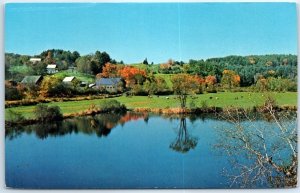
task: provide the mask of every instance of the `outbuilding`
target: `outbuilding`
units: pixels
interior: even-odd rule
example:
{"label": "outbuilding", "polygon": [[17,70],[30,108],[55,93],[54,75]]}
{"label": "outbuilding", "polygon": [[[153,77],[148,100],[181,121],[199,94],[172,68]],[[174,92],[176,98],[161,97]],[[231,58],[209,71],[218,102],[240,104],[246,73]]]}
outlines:
{"label": "outbuilding", "polygon": [[100,89],[104,89],[109,92],[116,92],[118,91],[118,87],[119,87],[121,83],[122,85],[122,79],[120,78],[101,78],[96,80],[96,88]]}
{"label": "outbuilding", "polygon": [[56,64],[49,64],[49,66],[48,64],[46,68],[47,70],[48,75],[49,74],[53,74],[58,72],[58,69]]}

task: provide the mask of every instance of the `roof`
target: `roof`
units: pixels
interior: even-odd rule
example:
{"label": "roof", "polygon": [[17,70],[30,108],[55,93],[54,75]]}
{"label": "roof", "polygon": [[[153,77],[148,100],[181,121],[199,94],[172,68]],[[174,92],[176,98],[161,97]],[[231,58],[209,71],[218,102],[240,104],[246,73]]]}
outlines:
{"label": "roof", "polygon": [[30,61],[41,61],[41,58],[30,58]]}
{"label": "roof", "polygon": [[75,77],[73,76],[69,77],[65,77],[63,80],[63,82],[69,82],[73,81]]}
{"label": "roof", "polygon": [[41,76],[25,76],[21,82],[22,83],[34,83],[34,84],[38,83],[38,81],[43,77]]}
{"label": "roof", "polygon": [[48,67],[46,68],[50,68],[54,69],[58,66],[55,64],[50,64],[46,66]]}
{"label": "roof", "polygon": [[114,85],[121,81],[121,78],[100,78],[102,79],[97,79],[96,81],[96,85]]}
{"label": "roof", "polygon": [[97,84],[93,83],[91,85],[90,83],[88,87],[90,88],[95,86]]}

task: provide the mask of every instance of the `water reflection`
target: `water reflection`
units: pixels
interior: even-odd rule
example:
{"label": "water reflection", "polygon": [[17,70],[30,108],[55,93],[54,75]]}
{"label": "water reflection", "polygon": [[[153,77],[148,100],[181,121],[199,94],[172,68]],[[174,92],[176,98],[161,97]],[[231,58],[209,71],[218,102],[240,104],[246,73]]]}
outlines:
{"label": "water reflection", "polygon": [[185,117],[181,117],[180,120],[179,128],[177,132],[177,136],[175,140],[170,144],[170,148],[177,152],[184,153],[188,152],[190,149],[194,149],[196,147],[198,140],[198,139],[189,135],[187,128],[186,119]]}
{"label": "water reflection", "polygon": [[23,133],[28,133],[26,134],[34,133],[37,137],[41,139],[45,139],[49,136],[54,136],[52,137],[61,136],[73,133],[83,133],[89,135],[95,134],[99,137],[108,136],[113,128],[114,128],[118,125],[123,125],[127,122],[142,119],[147,123],[149,119],[149,114],[143,113],[126,112],[128,113],[110,113],[92,116],[81,117],[69,119],[63,121],[46,123],[23,126],[6,127],[5,133],[5,137],[11,140],[17,137]]}
{"label": "water reflection", "polygon": [[[284,113],[276,115],[277,121],[270,115],[231,114],[222,116],[208,115],[157,115],[142,113],[127,112],[120,114],[103,114],[94,116],[80,117],[52,123],[6,128],[6,158],[7,178],[14,184],[30,184],[26,187],[36,187],[36,179],[40,180],[41,187],[52,188],[73,187],[88,188],[94,187],[105,188],[133,188],[135,184],[139,183],[141,188],[154,187],[168,188],[172,187],[187,188],[235,188],[256,187],[261,188],[294,186],[297,175],[297,160],[292,152],[298,149],[290,149],[289,141],[293,148],[297,146],[296,114],[288,115]],[[73,134],[71,138],[67,137],[58,139],[41,141],[30,135],[22,135],[22,133],[32,134],[42,139]],[[112,134],[107,140],[97,140],[98,138],[79,135],[73,135],[77,133],[102,137]],[[27,169],[20,170],[19,166],[24,163],[30,163]],[[76,147],[77,142],[87,142],[80,148]],[[61,144],[70,151],[61,151]],[[118,128],[128,123],[125,130]],[[50,184],[63,182],[61,186]],[[56,164],[49,164],[49,160],[52,160]],[[18,140],[10,141],[19,136]],[[16,176],[22,180],[16,181]],[[74,167],[78,172],[74,174]],[[86,167],[78,167],[82,165]],[[82,179],[86,179],[83,183]]]}

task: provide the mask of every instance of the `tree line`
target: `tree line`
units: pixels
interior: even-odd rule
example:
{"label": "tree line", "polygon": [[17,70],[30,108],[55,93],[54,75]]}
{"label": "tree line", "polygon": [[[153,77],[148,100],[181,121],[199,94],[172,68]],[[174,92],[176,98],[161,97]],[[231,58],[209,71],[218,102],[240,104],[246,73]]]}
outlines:
{"label": "tree line", "polygon": [[[206,60],[197,60],[191,59],[187,62],[177,61],[170,59],[166,62],[157,65],[149,64],[146,57],[140,64],[146,65],[148,71],[153,71],[153,73],[172,74],[184,73],[195,74],[205,77],[209,75],[215,75],[219,83],[221,81],[223,70],[231,70],[237,72],[241,78],[240,86],[249,86],[255,84],[259,76],[263,76],[264,78],[273,77],[278,77],[290,79],[295,79],[297,76],[297,56],[295,55],[271,54],[273,55],[230,56],[215,58],[210,58]],[[46,74],[45,66],[48,64],[56,63],[59,70],[65,70],[71,67],[76,67],[79,72],[95,75],[102,72],[102,68],[109,62],[113,64],[122,64],[125,62],[112,59],[108,53],[104,51],[103,52],[97,51],[93,53],[81,56],[78,51],[67,51],[59,49],[50,49],[42,52],[41,54],[32,56],[9,53],[5,53],[5,65],[6,79],[12,78],[21,79],[17,76],[32,75],[41,75]],[[43,60],[40,62],[33,63],[28,60],[32,57],[37,57]]]}
{"label": "tree line", "polygon": [[[5,71],[6,80],[14,80],[19,82],[27,75],[46,75],[46,65],[56,63],[59,70],[64,70],[76,67],[76,70],[86,74],[93,75],[97,78],[104,78],[121,77],[124,81],[119,90],[121,92],[128,91],[132,95],[144,95],[182,93],[183,104],[185,100],[185,95],[207,92],[215,92],[224,90],[237,91],[242,87],[251,88],[256,91],[297,91],[297,57],[294,55],[281,55],[277,54],[269,55],[237,56],[231,56],[216,58],[212,58],[205,60],[190,60],[186,63],[182,61],[175,61],[171,59],[164,63],[156,64],[149,63],[147,59],[141,60],[141,64],[132,65],[124,64],[123,61],[117,61],[111,58],[107,52],[96,51],[95,53],[82,56],[76,51],[73,52],[56,49],[43,51],[40,55],[31,56],[8,53],[5,54]],[[12,88],[10,84],[6,82],[7,92],[7,97],[16,95],[15,99],[26,98],[26,96],[41,95],[45,97],[50,96],[56,96],[58,92],[63,96],[69,96],[81,94],[94,93],[91,89],[86,90],[82,89],[78,90],[76,86],[71,89],[66,89],[59,79],[54,77],[48,78],[46,77],[40,87],[25,87],[20,85]],[[172,85],[168,84],[165,78],[155,74],[172,74],[170,80]],[[41,58],[41,62],[30,62],[30,57],[36,57]]]}

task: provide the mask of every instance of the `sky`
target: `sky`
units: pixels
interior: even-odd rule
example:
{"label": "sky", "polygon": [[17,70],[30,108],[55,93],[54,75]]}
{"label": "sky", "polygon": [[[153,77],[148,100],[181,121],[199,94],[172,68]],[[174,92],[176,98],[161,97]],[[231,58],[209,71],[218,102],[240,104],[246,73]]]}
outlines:
{"label": "sky", "polygon": [[126,63],[141,63],[146,57],[149,62],[160,63],[172,59],[186,62],[190,59],[205,59],[213,57],[221,57],[230,55],[291,54],[297,54],[297,24],[296,5],[292,3],[118,3],[45,3],[39,4],[35,3],[17,4],[12,3],[5,6],[5,52],[32,55],[39,54],[46,49],[61,49],[73,51],[77,51],[82,55],[93,53],[97,50],[106,52],[114,59],[118,61],[122,60]]}

